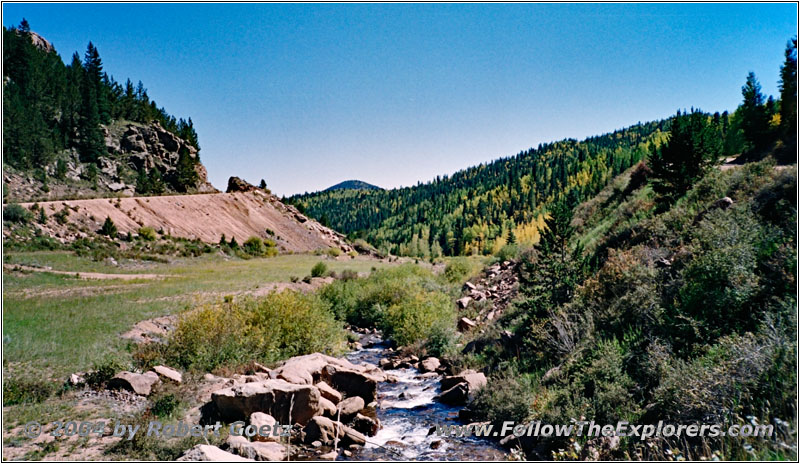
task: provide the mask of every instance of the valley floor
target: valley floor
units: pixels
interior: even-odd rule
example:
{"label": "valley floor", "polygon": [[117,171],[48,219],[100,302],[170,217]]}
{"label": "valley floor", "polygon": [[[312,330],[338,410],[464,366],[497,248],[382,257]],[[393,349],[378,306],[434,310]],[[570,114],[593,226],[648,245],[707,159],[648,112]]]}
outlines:
{"label": "valley floor", "polygon": [[[36,252],[11,252],[4,255],[3,283],[3,379],[37,379],[63,384],[73,372],[90,370],[108,360],[128,356],[128,341],[120,336],[140,321],[174,314],[200,303],[221,300],[227,296],[247,294],[258,295],[287,288],[310,290],[323,285],[330,278],[314,278],[308,284],[301,281],[318,261],[324,261],[330,270],[338,273],[346,269],[366,275],[372,269],[392,266],[396,263],[371,258],[342,256],[337,259],[307,254],[300,254],[245,260],[215,254],[194,258],[179,258],[168,264],[144,261],[122,260],[116,265],[104,261],[98,262],[63,251],[40,251]],[[3,458],[109,459],[103,455],[104,441],[80,442],[76,437],[58,445],[42,439],[29,440],[24,437],[20,426],[34,419],[42,424],[58,420],[93,420],[125,414],[139,400],[118,395],[88,395],[84,392],[73,391],[60,395],[53,395],[41,403],[18,404],[4,407]]]}

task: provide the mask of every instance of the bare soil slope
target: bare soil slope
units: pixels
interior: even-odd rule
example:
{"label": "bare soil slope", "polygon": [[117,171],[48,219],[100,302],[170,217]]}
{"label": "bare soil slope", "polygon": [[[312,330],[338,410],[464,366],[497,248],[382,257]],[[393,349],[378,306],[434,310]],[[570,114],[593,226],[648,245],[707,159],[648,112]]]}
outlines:
{"label": "bare soil slope", "polygon": [[[60,225],[50,219],[45,226],[40,226],[44,232],[65,242],[89,235],[99,230],[106,217],[110,217],[121,234],[136,234],[140,227],[148,226],[171,236],[198,239],[208,243],[216,243],[224,233],[228,241],[235,237],[240,244],[251,236],[273,239],[282,250],[297,252],[304,252],[335,247],[347,251],[352,250],[342,235],[299,213],[294,207],[281,203],[275,196],[259,191],[252,192],[98,199],[54,201],[39,203],[49,217],[69,207],[66,224]],[[23,203],[23,207],[30,208],[33,203]]]}

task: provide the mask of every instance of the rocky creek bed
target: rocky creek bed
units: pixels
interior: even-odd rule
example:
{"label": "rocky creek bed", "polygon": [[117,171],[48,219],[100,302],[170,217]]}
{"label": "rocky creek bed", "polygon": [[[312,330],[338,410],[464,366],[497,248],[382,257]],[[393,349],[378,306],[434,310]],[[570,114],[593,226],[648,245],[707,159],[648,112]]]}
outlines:
{"label": "rocky creek bed", "polygon": [[[440,437],[429,432],[432,426],[457,423],[459,407],[446,405],[436,400],[436,396],[442,393],[440,380],[442,376],[432,373],[423,373],[413,367],[392,368],[384,371],[394,378],[396,382],[382,382],[378,384],[378,405],[376,415],[382,426],[375,436],[369,437],[365,446],[354,452],[350,457],[342,455],[338,459],[355,460],[503,460],[507,453],[493,441],[471,437]],[[355,364],[367,363],[376,365],[393,353],[387,351],[388,345],[375,339],[372,346],[348,354],[347,359]]]}

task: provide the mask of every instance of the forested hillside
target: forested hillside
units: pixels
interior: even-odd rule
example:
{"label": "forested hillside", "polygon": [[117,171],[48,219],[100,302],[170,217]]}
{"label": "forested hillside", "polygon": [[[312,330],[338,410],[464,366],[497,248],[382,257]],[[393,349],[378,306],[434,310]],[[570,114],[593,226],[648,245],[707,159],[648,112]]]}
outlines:
{"label": "forested hillside", "polygon": [[[146,152],[153,144],[160,143],[166,147],[165,151],[174,151],[181,159],[171,164],[178,168],[170,178],[161,179],[167,172],[163,166],[161,172],[153,172],[153,162],[121,163],[126,170],[131,163],[132,173],[110,172],[111,181],[137,183],[137,193],[157,193],[166,189],[185,191],[193,189],[200,179],[194,174],[199,164],[199,149],[198,138],[191,119],[177,119],[151,100],[142,82],[135,84],[129,79],[124,83],[119,83],[105,71],[98,49],[90,41],[82,60],[76,51],[68,66],[46,39],[32,31],[25,19],[17,28],[4,29],[3,162],[24,174],[31,174],[46,193],[48,182],[67,182],[69,162],[74,162],[72,170],[96,189],[98,171],[104,167],[103,158],[115,155],[126,150],[125,141],[120,145],[120,137],[130,137],[130,145],[141,145],[139,152]],[[169,133],[175,142],[167,140],[159,132]],[[134,181],[138,175],[148,182]]]}
{"label": "forested hillside", "polygon": [[[363,238],[383,251],[401,255],[433,258],[443,255],[496,254],[509,244],[535,244],[539,240],[552,203],[564,200],[570,208],[594,196],[613,178],[640,161],[667,140],[673,117],[665,120],[643,123],[581,141],[570,139],[541,145],[512,156],[476,166],[411,187],[376,191],[330,190],[291,197],[287,200],[311,216],[354,238]],[[750,72],[743,88],[743,102],[735,113],[698,114],[691,123],[707,125],[705,138],[719,144],[713,148],[717,156],[711,163],[721,163],[723,158],[747,154],[739,161],[760,159],[769,151],[781,162],[794,162],[796,141],[796,89],[796,43],[793,39],[786,48],[786,62],[781,69],[781,100],[765,97],[755,76]],[[672,176],[677,180],[694,175],[677,169]]]}

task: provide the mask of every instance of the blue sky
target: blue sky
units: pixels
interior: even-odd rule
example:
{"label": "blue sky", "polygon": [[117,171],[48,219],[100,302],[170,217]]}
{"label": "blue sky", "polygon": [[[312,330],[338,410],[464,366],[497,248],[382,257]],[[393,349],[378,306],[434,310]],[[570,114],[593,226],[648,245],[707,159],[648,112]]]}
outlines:
{"label": "blue sky", "polygon": [[409,185],[564,137],[581,138],[673,114],[679,108],[698,107],[708,111],[734,110],[747,73],[754,70],[767,94],[777,95],[778,74],[786,41],[797,33],[796,4],[428,4],[424,5],[378,4],[3,4],[3,24],[8,27],[26,17],[34,30],[50,40],[67,62],[76,49],[82,55],[90,39],[98,47],[106,70],[118,80],[143,80],[150,96],[177,117],[192,117],[200,137],[201,157],[213,183],[224,190],[228,177],[235,174],[255,184],[263,177],[276,194],[318,190],[346,179],[359,179],[385,187]]}

